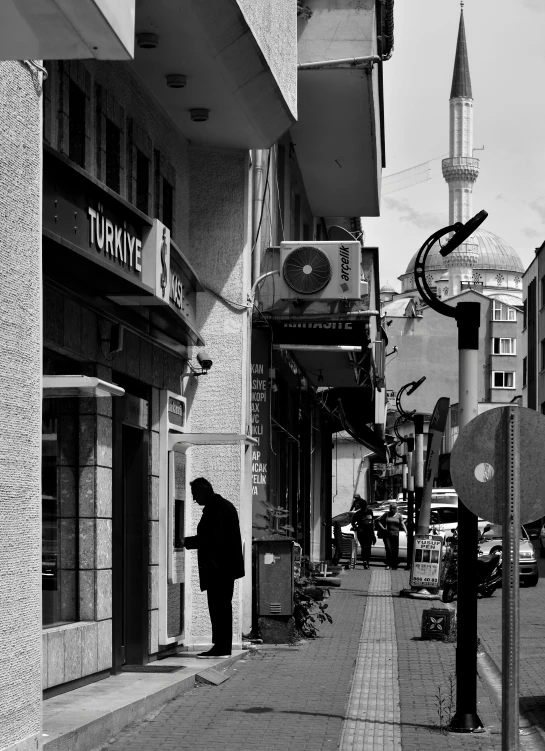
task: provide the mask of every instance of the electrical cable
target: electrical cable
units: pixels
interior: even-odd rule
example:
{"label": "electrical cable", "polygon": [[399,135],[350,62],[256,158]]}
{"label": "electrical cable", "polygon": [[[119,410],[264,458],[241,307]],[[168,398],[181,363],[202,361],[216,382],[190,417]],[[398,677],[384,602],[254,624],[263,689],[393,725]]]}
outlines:
{"label": "electrical cable", "polygon": [[275,179],[277,191],[278,207],[278,212],[282,233],[282,241],[286,240],[285,239],[284,227],[282,213],[281,209],[280,192],[278,177],[278,170],[275,170]]}
{"label": "electrical cable", "polygon": [[204,289],[225,303],[240,310],[237,312],[242,312],[252,307],[251,305],[244,304],[233,301],[226,298],[221,294],[215,290],[208,286],[203,284]]}
{"label": "electrical cable", "polygon": [[36,61],[34,60],[23,60],[22,62],[34,71],[38,71],[42,73],[43,78],[44,82],[49,76],[47,69]]}

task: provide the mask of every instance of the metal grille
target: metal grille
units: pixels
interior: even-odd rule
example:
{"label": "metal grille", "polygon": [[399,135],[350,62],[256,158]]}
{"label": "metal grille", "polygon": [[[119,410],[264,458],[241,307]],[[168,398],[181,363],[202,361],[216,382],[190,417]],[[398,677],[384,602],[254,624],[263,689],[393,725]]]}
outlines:
{"label": "metal grille", "polygon": [[270,610],[270,614],[281,614],[281,603],[270,603],[269,606]]}

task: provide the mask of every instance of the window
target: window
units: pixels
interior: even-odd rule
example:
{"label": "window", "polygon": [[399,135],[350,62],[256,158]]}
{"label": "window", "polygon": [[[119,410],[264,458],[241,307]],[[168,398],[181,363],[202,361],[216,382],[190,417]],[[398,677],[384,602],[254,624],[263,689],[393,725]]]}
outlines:
{"label": "window", "polygon": [[498,301],[494,300],[493,307],[493,320],[498,321],[516,321],[516,312],[515,308],[513,308]]}
{"label": "window", "polygon": [[492,388],[508,388],[510,389],[515,388],[515,372],[499,371],[492,371]]}
{"label": "window", "polygon": [[527,357],[524,357],[522,362],[523,374],[522,372],[523,382],[523,386],[524,388],[527,384]]}
{"label": "window", "polygon": [[120,179],[121,157],[121,130],[110,120],[106,118],[106,177],[105,181],[107,186],[116,192],[120,194]]}
{"label": "window", "polygon": [[541,339],[541,357],[540,370],[544,370],[545,368],[545,339]]}
{"label": "window", "polygon": [[163,177],[162,184],[163,192],[162,201],[162,221],[172,232],[173,224],[173,214],[174,190],[171,184]]}
{"label": "window", "polygon": [[493,354],[500,355],[516,355],[516,339],[512,338],[493,338]]}
{"label": "window", "polygon": [[70,79],[69,86],[69,134],[68,155],[71,160],[81,167],[85,167],[85,128],[86,106],[86,98],[84,92]]}
{"label": "window", "polygon": [[60,399],[44,399],[42,414],[42,620],[44,629],[78,620],[77,564],[78,556],[77,499],[71,495],[69,477],[77,476],[77,467],[68,464],[77,465],[77,442],[74,446],[74,437],[77,433],[77,405],[68,399]]}
{"label": "window", "polygon": [[149,214],[149,194],[150,172],[150,160],[138,149],[136,149],[136,207],[145,214]]}
{"label": "window", "polygon": [[523,329],[525,329],[527,324],[527,302],[526,298],[523,302]]}
{"label": "window", "polygon": [[545,277],[544,275],[541,279],[540,283],[541,287],[541,292],[540,307],[543,307],[545,304]]}

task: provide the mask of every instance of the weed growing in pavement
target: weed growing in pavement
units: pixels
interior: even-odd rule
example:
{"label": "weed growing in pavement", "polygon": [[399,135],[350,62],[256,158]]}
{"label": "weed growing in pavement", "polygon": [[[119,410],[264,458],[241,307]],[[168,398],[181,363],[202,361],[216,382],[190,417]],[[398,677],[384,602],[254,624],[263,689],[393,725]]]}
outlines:
{"label": "weed growing in pavement", "polygon": [[299,634],[307,638],[315,638],[318,633],[317,623],[321,624],[325,622],[332,623],[332,618],[326,611],[328,607],[327,603],[320,602],[316,602],[309,589],[313,583],[313,574],[318,573],[316,564],[312,563],[307,556],[303,556],[301,560],[301,576],[295,579],[294,594],[294,616],[296,629]]}
{"label": "weed growing in pavement", "polygon": [[435,697],[435,704],[438,716],[438,721],[439,729],[442,733],[447,731],[453,716],[455,708],[455,676],[452,672],[448,677],[446,687],[439,685]]}

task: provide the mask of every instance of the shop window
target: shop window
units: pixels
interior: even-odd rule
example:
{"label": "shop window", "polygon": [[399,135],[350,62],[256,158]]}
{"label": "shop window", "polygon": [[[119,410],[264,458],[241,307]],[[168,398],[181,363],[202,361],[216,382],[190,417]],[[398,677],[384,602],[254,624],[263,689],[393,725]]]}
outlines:
{"label": "shop window", "polygon": [[105,171],[106,169],[105,181],[107,186],[116,192],[120,194],[121,145],[121,130],[110,120],[106,118],[106,158]]}
{"label": "shop window", "polygon": [[162,222],[172,231],[173,226],[174,194],[174,190],[171,184],[163,177],[162,184]]}
{"label": "shop window", "polygon": [[492,388],[502,388],[511,389],[515,388],[515,372],[497,371],[492,371]]}
{"label": "shop window", "polygon": [[496,355],[516,355],[516,339],[512,338],[493,338],[493,353]]}
{"label": "shop window", "polygon": [[74,162],[81,167],[85,167],[86,113],[86,97],[84,92],[70,79],[69,86],[69,142],[68,146],[69,158]]}
{"label": "shop window", "polygon": [[136,207],[145,214],[149,214],[150,162],[148,158],[138,149],[136,151]]}
{"label": "shop window", "polygon": [[76,487],[77,483],[77,413],[75,399],[44,399],[42,414],[42,611],[44,628],[53,627],[78,620],[78,531]]}

